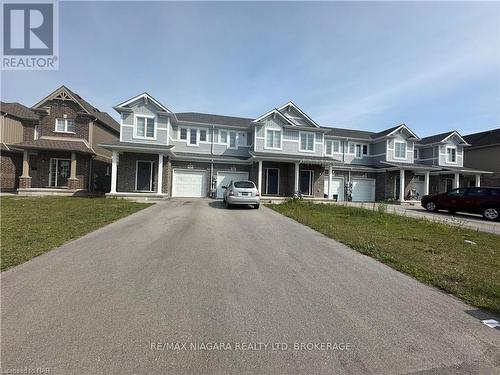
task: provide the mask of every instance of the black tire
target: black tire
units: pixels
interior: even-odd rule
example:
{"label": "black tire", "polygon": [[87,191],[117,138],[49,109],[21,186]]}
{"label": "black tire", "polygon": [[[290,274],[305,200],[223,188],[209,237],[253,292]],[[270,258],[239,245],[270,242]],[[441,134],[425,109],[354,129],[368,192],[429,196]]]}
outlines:
{"label": "black tire", "polygon": [[254,207],[255,209],[259,209],[260,205],[261,204],[255,204]]}
{"label": "black tire", "polygon": [[425,204],[425,209],[430,212],[437,212],[438,210],[437,205],[432,201],[430,201]]}
{"label": "black tire", "polygon": [[488,207],[484,209],[483,208],[482,216],[487,220],[491,221],[495,221],[499,219],[500,215],[500,209],[495,207]]}

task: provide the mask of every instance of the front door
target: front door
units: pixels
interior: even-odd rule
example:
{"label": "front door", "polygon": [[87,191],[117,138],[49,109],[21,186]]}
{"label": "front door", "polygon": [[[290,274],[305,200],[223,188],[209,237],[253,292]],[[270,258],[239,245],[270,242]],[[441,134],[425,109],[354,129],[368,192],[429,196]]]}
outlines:
{"label": "front door", "polygon": [[270,168],[266,169],[266,194],[269,195],[278,195],[279,193],[279,169],[275,168]]}
{"label": "front door", "polygon": [[54,187],[62,187],[67,186],[67,181],[70,175],[70,170],[71,160],[67,159],[51,159],[49,174],[49,186]]}
{"label": "front door", "polygon": [[302,170],[300,171],[299,180],[299,189],[302,194],[308,196],[312,195],[312,171],[310,170]]}
{"label": "front door", "polygon": [[148,161],[137,161],[136,186],[136,191],[152,191],[152,167],[153,163]]}

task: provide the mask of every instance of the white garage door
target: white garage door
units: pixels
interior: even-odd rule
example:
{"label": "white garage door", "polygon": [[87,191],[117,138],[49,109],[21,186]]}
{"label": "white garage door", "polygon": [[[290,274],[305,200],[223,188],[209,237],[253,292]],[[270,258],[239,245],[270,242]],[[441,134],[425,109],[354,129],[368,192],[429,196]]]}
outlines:
{"label": "white garage door", "polygon": [[352,201],[359,201],[364,202],[368,201],[370,202],[375,200],[375,179],[357,179],[353,178],[352,181],[353,185],[352,192]]}
{"label": "white garage door", "polygon": [[222,189],[222,186],[228,186],[231,181],[240,180],[248,180],[248,172],[223,171],[219,171],[218,173],[217,171],[217,198],[223,198],[223,195],[224,189]]}
{"label": "white garage door", "polygon": [[[342,177],[338,177],[332,176],[331,188],[332,190],[332,195],[337,195],[337,200],[339,201],[343,201],[344,199],[344,180]],[[324,183],[324,193],[326,197],[328,194],[328,176],[325,176]]]}
{"label": "white garage door", "polygon": [[194,170],[189,170],[173,169],[172,196],[175,197],[205,197],[207,194],[207,175],[206,171]]}

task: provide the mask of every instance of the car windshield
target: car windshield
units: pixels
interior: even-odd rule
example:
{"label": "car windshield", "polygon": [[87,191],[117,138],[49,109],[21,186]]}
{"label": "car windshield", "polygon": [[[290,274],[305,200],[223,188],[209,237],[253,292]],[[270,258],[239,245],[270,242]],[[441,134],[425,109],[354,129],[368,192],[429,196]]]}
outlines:
{"label": "car windshield", "polygon": [[234,182],[234,187],[237,188],[254,188],[255,186],[253,182],[249,181],[238,181]]}

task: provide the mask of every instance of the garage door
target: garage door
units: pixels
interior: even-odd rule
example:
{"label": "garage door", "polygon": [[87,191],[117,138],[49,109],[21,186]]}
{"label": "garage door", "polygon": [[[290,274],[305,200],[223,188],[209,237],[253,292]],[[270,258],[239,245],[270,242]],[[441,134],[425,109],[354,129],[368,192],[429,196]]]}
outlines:
{"label": "garage door", "polygon": [[207,172],[198,170],[187,170],[173,169],[172,196],[175,197],[205,197],[207,194]]}
{"label": "garage door", "polygon": [[[341,177],[337,177],[333,176],[331,184],[332,194],[334,197],[336,194],[338,202],[339,201],[343,201],[344,199],[344,179]],[[327,196],[328,194],[328,176],[325,176],[324,183],[324,195]]]}
{"label": "garage door", "polygon": [[353,185],[352,192],[352,201],[359,201],[361,202],[370,201],[370,202],[375,200],[375,179],[354,179],[353,177],[352,181]]}
{"label": "garage door", "polygon": [[228,186],[231,181],[240,180],[248,180],[248,172],[221,171],[217,172],[217,198],[222,198],[223,196],[224,189],[222,189],[222,186]]}

